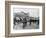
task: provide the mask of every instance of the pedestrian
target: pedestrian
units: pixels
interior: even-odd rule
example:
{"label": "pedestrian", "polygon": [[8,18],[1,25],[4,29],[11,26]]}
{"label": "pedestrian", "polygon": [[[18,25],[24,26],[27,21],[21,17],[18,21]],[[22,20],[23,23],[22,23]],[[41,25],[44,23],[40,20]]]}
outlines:
{"label": "pedestrian", "polygon": [[25,28],[27,24],[27,22],[26,18],[27,17],[23,18],[23,28]]}

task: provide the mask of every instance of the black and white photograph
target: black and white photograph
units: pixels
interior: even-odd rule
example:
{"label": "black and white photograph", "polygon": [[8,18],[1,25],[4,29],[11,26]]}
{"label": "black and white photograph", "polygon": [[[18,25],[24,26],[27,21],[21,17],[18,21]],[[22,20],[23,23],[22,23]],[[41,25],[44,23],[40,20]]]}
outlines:
{"label": "black and white photograph", "polygon": [[13,11],[13,29],[18,30],[31,29],[39,29],[39,8],[15,8],[14,6]]}

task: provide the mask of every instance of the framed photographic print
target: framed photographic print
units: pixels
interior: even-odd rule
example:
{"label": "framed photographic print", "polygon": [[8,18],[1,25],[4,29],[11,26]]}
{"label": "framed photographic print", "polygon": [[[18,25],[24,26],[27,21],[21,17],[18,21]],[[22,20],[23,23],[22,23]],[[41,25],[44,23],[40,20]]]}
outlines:
{"label": "framed photographic print", "polygon": [[45,3],[37,3],[29,2],[25,2],[11,1],[5,1],[5,36],[10,37],[24,36],[29,36],[40,35],[44,35],[45,33]]}

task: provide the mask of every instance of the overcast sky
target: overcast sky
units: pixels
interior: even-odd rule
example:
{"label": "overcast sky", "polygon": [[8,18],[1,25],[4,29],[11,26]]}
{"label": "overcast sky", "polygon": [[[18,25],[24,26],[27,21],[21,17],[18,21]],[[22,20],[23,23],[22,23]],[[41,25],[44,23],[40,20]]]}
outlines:
{"label": "overcast sky", "polygon": [[39,8],[14,8],[13,11],[13,13],[17,13],[22,11],[26,13],[29,13],[29,16],[32,17],[39,17]]}

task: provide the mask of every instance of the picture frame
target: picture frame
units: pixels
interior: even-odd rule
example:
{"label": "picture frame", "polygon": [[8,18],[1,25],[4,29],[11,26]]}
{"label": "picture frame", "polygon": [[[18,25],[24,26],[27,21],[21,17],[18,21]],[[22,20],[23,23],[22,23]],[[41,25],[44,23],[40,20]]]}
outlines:
{"label": "picture frame", "polygon": [[[18,37],[18,36],[35,36],[35,35],[44,35],[45,34],[45,3],[35,3],[35,2],[19,2],[19,1],[5,1],[5,35],[6,37]],[[41,9],[42,11],[41,12],[42,14],[41,14],[42,16],[39,18],[42,19],[41,23],[42,23],[41,26],[42,26],[42,32],[33,32],[33,31],[31,33],[26,31],[26,33],[24,33],[23,31],[22,32],[20,31],[20,33],[18,33],[19,31],[18,32],[15,30],[17,33],[10,33],[11,30],[11,25],[13,25],[13,24],[11,24],[11,19],[12,17],[10,15],[11,15],[11,11],[13,11],[13,10],[11,10],[11,6],[13,8],[13,7],[17,7],[18,8],[18,7],[22,7],[24,5],[27,6],[28,9],[28,5],[29,7],[32,6],[31,8],[33,8],[34,5],[34,8],[35,8],[35,5],[36,7],[39,6],[39,7],[41,6],[43,8]],[[15,5],[20,5],[20,6],[18,6],[18,7],[16,6]],[[12,6],[12,5],[14,5]],[[41,18],[41,17],[43,17]],[[21,5],[22,5],[22,6]],[[25,8],[25,7],[24,7]],[[15,9],[16,10],[16,9]],[[13,13],[12,14],[13,14]],[[35,30],[34,31],[35,31]]]}

